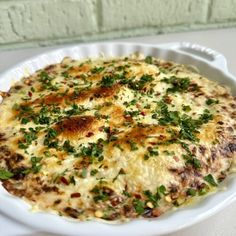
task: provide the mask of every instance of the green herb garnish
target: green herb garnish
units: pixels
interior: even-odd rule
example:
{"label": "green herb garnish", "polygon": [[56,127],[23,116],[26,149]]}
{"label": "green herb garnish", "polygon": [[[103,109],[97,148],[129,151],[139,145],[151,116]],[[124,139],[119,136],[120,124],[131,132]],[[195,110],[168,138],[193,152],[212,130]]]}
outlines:
{"label": "green herb garnish", "polygon": [[92,192],[95,196],[94,195],[93,200],[97,203],[99,201],[103,201],[103,202],[109,199],[109,195],[105,190],[105,189],[99,186],[95,186],[91,191],[91,194]]}
{"label": "green herb garnish", "polygon": [[152,194],[150,190],[147,190],[143,192],[146,197],[147,197],[148,201],[151,201],[156,208],[157,204],[157,203],[160,198],[160,194],[159,196],[158,191],[156,194]]}
{"label": "green herb garnish", "polygon": [[66,114],[69,116],[75,115],[79,115],[86,111],[88,109],[85,109],[82,105],[80,106],[76,105],[78,104],[73,104],[70,109],[65,111],[65,115]]}
{"label": "green herb garnish", "polygon": [[34,129],[35,128],[30,127],[27,132],[25,129],[20,130],[23,132],[23,139],[18,142],[18,147],[22,149],[24,149],[28,148],[29,144],[30,146],[32,142],[37,139],[37,134],[38,130]]}
{"label": "green herb garnish", "polygon": [[94,73],[98,73],[102,72],[105,68],[106,67],[93,67],[95,68],[91,69],[91,72]]}
{"label": "green herb garnish", "polygon": [[73,175],[72,174],[69,178],[71,184],[76,185],[76,183],[75,179]]}
{"label": "green herb garnish", "polygon": [[195,196],[197,192],[195,189],[191,188],[189,188],[189,190],[188,188],[186,192],[187,194],[187,195],[191,196]]}
{"label": "green herb garnish", "polygon": [[151,156],[158,156],[159,154],[158,150],[154,148],[150,147],[149,149],[148,147],[148,151],[150,155]]}
{"label": "green herb garnish", "polygon": [[190,83],[190,79],[188,78],[180,78],[173,76],[169,77],[171,78],[165,78],[160,81],[173,85],[172,86],[172,87],[167,89],[167,93],[183,92],[188,90]]}
{"label": "green herb garnish", "polygon": [[11,172],[5,169],[1,168],[0,169],[0,180],[6,180],[14,176],[15,175]]}
{"label": "green herb garnish", "polygon": [[182,105],[182,107],[183,111],[187,112],[191,111],[191,107],[187,105]]}
{"label": "green herb garnish", "polygon": [[31,171],[32,169],[33,173],[38,173],[40,170],[42,166],[40,163],[40,162],[42,159],[42,157],[35,157],[35,156],[31,158],[31,162],[32,166]]}
{"label": "green herb garnish", "polygon": [[91,177],[92,176],[95,176],[98,172],[98,170],[96,169],[92,169],[90,172]]}
{"label": "green herb garnish", "polygon": [[204,177],[205,182],[206,181],[213,186],[216,186],[214,187],[218,186],[218,185],[215,180],[213,176],[210,174],[208,174],[208,175]]}
{"label": "green herb garnish", "polygon": [[134,207],[137,214],[139,215],[143,214],[145,209],[144,210],[145,206],[145,203],[142,201],[138,199],[134,199],[133,202]]}
{"label": "green herb garnish", "polygon": [[110,87],[116,82],[116,78],[113,76],[105,76],[102,78],[101,85],[103,87]]}
{"label": "green herb garnish", "polygon": [[210,98],[206,100],[206,104],[208,105],[217,104],[219,103],[219,100],[215,100]]}
{"label": "green herb garnish", "polygon": [[152,64],[153,60],[152,62],[152,56],[148,56],[145,58],[145,62],[149,64]]}
{"label": "green herb garnish", "polygon": [[144,88],[146,84],[146,83],[150,82],[154,80],[154,78],[150,75],[144,74],[146,75],[144,75],[137,81],[130,81],[129,83],[129,87],[132,89],[136,90],[140,90]]}
{"label": "green herb garnish", "polygon": [[124,175],[125,173],[125,171],[121,168],[117,175],[116,174],[115,178],[113,178],[112,182],[115,182],[117,178],[121,175]]}
{"label": "green herb garnish", "polygon": [[71,154],[71,153],[75,153],[75,148],[71,145],[69,140],[66,140],[63,145],[63,150],[68,153]]}
{"label": "green herb garnish", "polygon": [[103,155],[103,148],[101,144],[95,143],[90,143],[88,147],[82,147],[80,155],[82,156],[86,156],[90,157],[90,161],[93,162],[96,160],[101,161],[102,161],[104,157],[103,157],[102,153]]}
{"label": "green herb garnish", "polygon": [[39,80],[41,83],[43,89],[51,90],[53,91],[57,91],[58,89],[58,87],[57,86],[52,84],[52,80],[55,79],[48,75],[49,74],[45,71],[42,71],[39,75],[40,79]]}
{"label": "green herb garnish", "polygon": [[58,133],[55,129],[51,128],[50,129],[49,127],[48,132],[45,136],[44,143],[44,145],[48,146],[50,148],[58,148],[58,140],[56,138],[58,134]]}
{"label": "green herb garnish", "polygon": [[161,194],[166,195],[166,187],[163,185],[161,185],[157,190],[158,193]]}
{"label": "green herb garnish", "polygon": [[138,147],[136,143],[132,141],[129,141],[131,151],[139,150],[138,149]]}

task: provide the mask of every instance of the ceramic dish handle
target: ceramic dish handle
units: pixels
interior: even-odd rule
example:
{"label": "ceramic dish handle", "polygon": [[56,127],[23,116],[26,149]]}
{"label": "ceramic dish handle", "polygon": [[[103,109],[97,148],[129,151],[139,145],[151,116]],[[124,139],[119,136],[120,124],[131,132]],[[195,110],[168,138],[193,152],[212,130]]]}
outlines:
{"label": "ceramic dish handle", "polygon": [[184,42],[180,43],[176,42],[178,43],[172,43],[162,44],[163,48],[172,49],[176,50],[174,51],[179,51],[185,54],[192,55],[190,56],[195,56],[202,59],[202,60],[206,61],[216,67],[220,68],[225,71],[228,71],[227,66],[226,58],[221,54],[211,49],[197,44],[193,44],[188,42]]}

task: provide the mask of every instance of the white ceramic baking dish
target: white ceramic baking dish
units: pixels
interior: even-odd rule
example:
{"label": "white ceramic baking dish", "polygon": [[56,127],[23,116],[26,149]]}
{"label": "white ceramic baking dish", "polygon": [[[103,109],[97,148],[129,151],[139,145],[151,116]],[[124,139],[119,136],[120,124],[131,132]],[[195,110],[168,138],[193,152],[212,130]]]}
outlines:
{"label": "white ceramic baking dish", "polygon": [[[130,222],[116,225],[111,225],[93,221],[84,222],[74,221],[48,213],[33,213],[30,206],[20,199],[12,196],[0,185],[0,212],[14,220],[33,227],[42,232],[55,233],[65,235],[113,235],[111,236],[122,235],[136,236],[143,235],[159,235],[177,231],[207,218],[217,212],[231,203],[236,199],[236,176],[232,175],[219,186],[222,190],[212,195],[205,198],[196,204],[186,207],[180,208],[174,212],[168,213],[156,219],[150,220],[143,219],[141,220],[134,220]],[[199,45],[187,43],[171,43],[159,45],[124,43],[99,43],[97,44],[83,44],[76,46],[68,47],[42,54],[21,63],[17,65],[0,75],[0,91],[7,91],[13,83],[21,78],[30,74],[37,70],[42,68],[49,64],[60,62],[65,56],[69,56],[75,59],[93,58],[103,55],[107,57],[125,56],[135,52],[141,53],[145,55],[150,55],[179,63],[192,65],[198,68],[201,73],[210,79],[226,85],[230,87],[234,95],[236,95],[236,78],[228,72],[225,56],[211,49]]]}

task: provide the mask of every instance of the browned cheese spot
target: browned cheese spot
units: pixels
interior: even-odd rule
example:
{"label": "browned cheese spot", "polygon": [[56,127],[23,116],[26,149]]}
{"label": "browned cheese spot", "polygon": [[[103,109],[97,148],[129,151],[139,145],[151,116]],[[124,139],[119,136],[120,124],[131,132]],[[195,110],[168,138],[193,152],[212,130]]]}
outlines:
{"label": "browned cheese spot", "polygon": [[119,89],[119,85],[115,85],[111,87],[98,87],[82,91],[78,93],[73,92],[69,92],[63,96],[55,93],[51,93],[47,95],[46,95],[42,98],[37,99],[33,101],[27,102],[20,105],[26,105],[28,106],[41,104],[50,105],[55,105],[68,106],[68,103],[72,103],[71,104],[75,103],[80,104],[78,103],[84,102],[88,99],[93,100],[93,99],[104,98],[108,98],[112,97],[117,93]]}
{"label": "browned cheese spot", "polygon": [[[122,145],[122,147],[124,147],[128,150],[130,150],[130,142],[133,142],[137,144],[142,146],[149,145],[155,145],[164,143],[172,138],[166,127],[157,125],[156,126],[150,125],[146,126],[148,127],[135,127],[131,129],[127,132],[122,135],[116,142],[115,140],[115,144]],[[113,150],[113,143],[111,143],[109,150]]]}
{"label": "browned cheese spot", "polygon": [[92,131],[96,127],[97,121],[95,117],[93,116],[76,116],[78,117],[73,117],[67,118],[57,124],[55,128],[60,134],[66,137],[70,138],[82,136],[88,132],[88,131]]}
{"label": "browned cheese spot", "polygon": [[115,85],[114,85],[110,87],[98,87],[93,90],[94,97],[97,98],[104,98],[113,97],[119,90],[120,86],[117,84]]}
{"label": "browned cheese spot", "polygon": [[104,115],[109,115],[110,119],[109,121],[109,125],[111,129],[114,128],[120,127],[124,122],[128,120],[132,122],[133,121],[132,117],[127,117],[127,119],[124,115],[124,111],[122,107],[114,105],[110,106],[104,106],[100,111],[101,114]]}
{"label": "browned cheese spot", "polygon": [[91,66],[87,64],[85,64],[81,66],[74,66],[68,70],[68,73],[73,76],[76,76],[83,73],[87,73],[89,70],[90,72]]}
{"label": "browned cheese spot", "polygon": [[197,136],[201,141],[206,142],[211,142],[215,140],[218,136],[217,131],[217,127],[220,125],[216,124],[221,121],[223,119],[219,114],[218,116],[214,116],[214,119],[208,122],[207,125],[203,125],[202,129],[201,127],[201,132],[197,134]]}

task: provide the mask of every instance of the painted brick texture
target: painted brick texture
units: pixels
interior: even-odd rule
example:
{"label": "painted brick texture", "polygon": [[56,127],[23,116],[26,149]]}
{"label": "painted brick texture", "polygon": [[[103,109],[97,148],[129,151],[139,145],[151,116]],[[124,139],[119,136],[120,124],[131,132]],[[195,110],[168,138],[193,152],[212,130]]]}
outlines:
{"label": "painted brick texture", "polygon": [[209,28],[236,26],[236,0],[133,0],[0,0],[0,48],[9,48],[29,46],[45,45],[57,43],[76,42],[106,39],[113,38],[151,34],[156,34],[165,32]]}
{"label": "painted brick texture", "polygon": [[226,0],[228,1],[222,0],[213,0],[212,3],[211,13],[211,17],[210,18],[211,22],[218,22],[225,21],[236,20],[236,0]]}
{"label": "painted brick texture", "polygon": [[40,40],[70,37],[76,35],[81,35],[92,32],[97,33],[97,24],[95,11],[94,7],[95,1],[71,0],[67,1],[59,0],[47,0],[49,1],[39,0],[27,1],[15,0],[17,1],[3,2],[0,1],[0,44],[5,43],[12,43],[23,42],[29,40]]}
{"label": "painted brick texture", "polygon": [[200,23],[206,22],[207,18],[207,4],[208,0],[199,0],[195,1],[189,0],[164,0],[121,0],[117,1],[111,0],[102,0],[102,30],[126,29],[130,29],[138,27],[162,26],[183,24]]}

